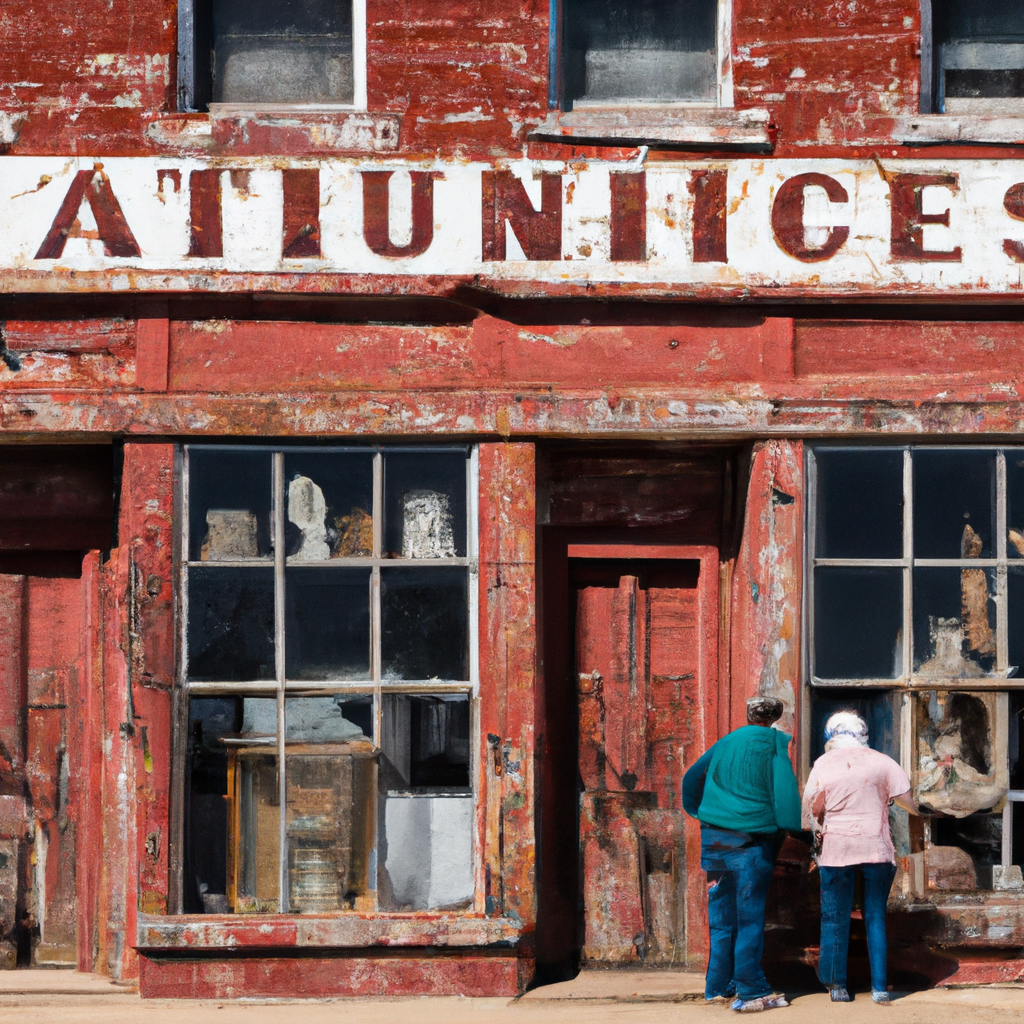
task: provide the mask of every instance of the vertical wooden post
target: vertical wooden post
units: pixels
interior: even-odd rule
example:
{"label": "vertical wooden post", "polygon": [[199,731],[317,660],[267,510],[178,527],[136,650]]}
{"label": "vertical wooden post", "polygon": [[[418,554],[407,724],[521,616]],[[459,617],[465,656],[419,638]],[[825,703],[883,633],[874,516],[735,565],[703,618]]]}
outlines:
{"label": "vertical wooden post", "polygon": [[520,918],[528,934],[536,921],[534,797],[535,662],[536,654],[535,591],[535,445],[524,443],[481,444],[479,452],[480,658],[480,711],[478,789],[478,830],[483,837],[482,858],[487,911]]}

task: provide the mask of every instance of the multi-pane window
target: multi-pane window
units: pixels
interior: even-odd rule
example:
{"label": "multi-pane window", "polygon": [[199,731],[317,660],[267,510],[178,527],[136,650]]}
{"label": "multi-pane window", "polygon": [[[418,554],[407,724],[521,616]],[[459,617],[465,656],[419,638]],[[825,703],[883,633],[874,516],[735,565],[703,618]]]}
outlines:
{"label": "multi-pane window", "polygon": [[718,0],[563,0],[561,9],[562,99],[566,108],[585,103],[603,104],[619,102],[688,102],[715,103],[718,95]]}
{"label": "multi-pane window", "polygon": [[932,0],[933,53],[937,108],[941,112],[952,114],[1018,114],[1024,111],[1024,27],[1019,0]]}
{"label": "multi-pane window", "polygon": [[963,447],[818,447],[809,452],[808,552],[811,569],[807,583],[812,742],[820,754],[820,728],[830,712],[846,705],[858,709],[869,722],[874,746],[904,761],[921,804],[948,815],[930,824],[925,889],[1024,888],[1020,868],[1024,855],[1024,806],[1014,815],[1019,798],[1024,800],[1019,720],[1024,707],[1018,688],[1024,686],[1024,449]]}
{"label": "multi-pane window", "polygon": [[181,0],[179,7],[179,88],[183,110],[204,109],[210,104],[362,105],[365,101],[365,70],[363,59],[365,28],[365,0],[204,0]]}
{"label": "multi-pane window", "polygon": [[255,913],[468,908],[473,900],[471,741],[473,717],[476,583],[473,454],[469,449],[264,448],[192,445],[184,450],[182,685],[188,696],[183,844],[181,853],[182,909],[187,912]]}

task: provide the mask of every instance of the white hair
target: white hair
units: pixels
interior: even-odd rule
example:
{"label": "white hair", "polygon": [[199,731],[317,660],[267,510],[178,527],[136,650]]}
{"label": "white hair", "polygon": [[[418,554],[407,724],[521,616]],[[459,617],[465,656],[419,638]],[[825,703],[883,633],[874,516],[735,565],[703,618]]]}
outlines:
{"label": "white hair", "polygon": [[864,719],[854,711],[846,710],[837,712],[830,716],[826,723],[825,728],[826,751],[839,747],[868,747],[868,728]]}

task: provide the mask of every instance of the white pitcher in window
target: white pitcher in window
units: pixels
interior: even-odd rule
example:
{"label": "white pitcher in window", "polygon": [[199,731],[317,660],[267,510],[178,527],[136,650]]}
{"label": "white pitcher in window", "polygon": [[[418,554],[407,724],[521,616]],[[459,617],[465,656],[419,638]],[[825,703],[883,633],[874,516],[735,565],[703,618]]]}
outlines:
{"label": "white pitcher in window", "polygon": [[288,519],[302,531],[302,543],[295,557],[302,560],[316,561],[327,560],[330,555],[330,550],[326,537],[326,504],[322,489],[308,477],[296,475],[288,485]]}

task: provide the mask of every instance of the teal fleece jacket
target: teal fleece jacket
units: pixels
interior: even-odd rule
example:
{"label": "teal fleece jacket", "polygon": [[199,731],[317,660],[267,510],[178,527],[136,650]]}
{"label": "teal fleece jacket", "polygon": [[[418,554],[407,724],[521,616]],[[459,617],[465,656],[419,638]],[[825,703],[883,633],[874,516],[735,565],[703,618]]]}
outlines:
{"label": "teal fleece jacket", "polygon": [[717,742],[695,762],[685,774],[682,787],[683,805],[686,813],[707,825],[754,834],[773,833],[781,829],[796,831],[801,828],[800,797],[796,779],[787,752],[791,738],[778,730],[749,724],[736,730]]}

